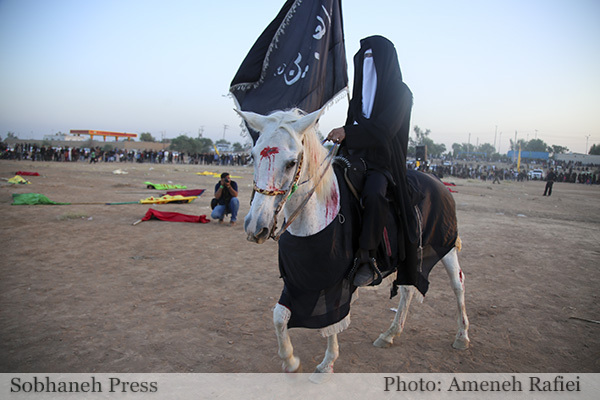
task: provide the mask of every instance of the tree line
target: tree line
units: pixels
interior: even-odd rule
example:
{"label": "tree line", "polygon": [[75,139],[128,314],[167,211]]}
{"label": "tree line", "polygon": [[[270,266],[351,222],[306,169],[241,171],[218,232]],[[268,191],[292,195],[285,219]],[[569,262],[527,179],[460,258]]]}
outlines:
{"label": "tree line", "polygon": [[[179,135],[178,137],[169,140],[170,142],[169,150],[190,154],[195,154],[212,153],[219,145],[223,145],[228,148],[230,148],[232,152],[240,152],[244,151],[244,147],[238,142],[233,143],[233,145],[228,141],[224,139],[220,139],[214,142],[209,138],[198,137],[194,138],[184,135]],[[145,132],[140,134],[140,141],[147,142],[156,142],[156,140],[151,133]]]}
{"label": "tree line", "polygon": [[[415,138],[411,136],[409,140],[408,155],[414,157],[416,154],[416,146],[423,145],[427,145],[427,153],[430,158],[442,158],[445,156],[456,158],[463,154],[485,154],[488,159],[500,159],[501,155],[497,152],[495,147],[489,143],[484,143],[477,146],[471,143],[453,143],[451,151],[446,152],[446,145],[435,143],[429,136],[431,132],[429,129],[423,130],[419,126],[415,126],[413,130]],[[551,156],[558,154],[564,154],[570,151],[567,147],[558,145],[550,145],[538,138],[530,140],[521,139],[515,142],[510,138],[510,150],[517,150],[532,152],[547,152]],[[589,150],[588,155],[600,155],[600,144],[594,144]]]}
{"label": "tree line", "polygon": [[[414,126],[413,130],[414,136],[409,137],[408,157],[416,157],[416,146],[426,145],[428,157],[435,158],[442,158],[446,156],[457,158],[463,154],[484,154],[492,160],[502,158],[491,143],[484,143],[477,146],[471,143],[452,143],[452,149],[447,151],[445,144],[434,142],[430,137],[431,132],[429,129],[423,130],[418,126]],[[191,154],[213,153],[220,144],[230,148],[232,152],[241,152],[249,150],[248,145],[244,146],[238,142],[232,144],[223,138],[214,142],[209,138],[198,137],[194,138],[184,135],[179,135],[178,137],[168,140],[170,143],[169,150]],[[510,150],[518,150],[520,145],[521,151],[538,152],[547,152],[551,155],[569,153],[568,147],[557,145],[548,145],[542,140],[537,138],[530,140],[520,139],[516,143],[510,138]],[[158,142],[150,132],[142,132],[139,137],[140,142]],[[587,153],[590,155],[600,155],[600,144],[593,144]],[[13,132],[7,132],[6,139],[19,139]]]}

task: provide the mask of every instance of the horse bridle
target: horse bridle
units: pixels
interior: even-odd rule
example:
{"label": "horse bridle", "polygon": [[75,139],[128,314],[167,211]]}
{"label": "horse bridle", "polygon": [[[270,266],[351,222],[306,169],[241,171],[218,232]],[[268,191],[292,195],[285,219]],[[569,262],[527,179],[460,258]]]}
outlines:
{"label": "horse bridle", "polygon": [[[259,188],[256,183],[255,179],[253,183],[253,188],[257,193],[269,196],[276,196],[284,194],[289,193],[288,198],[293,192],[297,187],[297,183],[300,177],[303,160],[303,156],[304,150],[299,155],[295,173],[294,178],[290,186],[287,190],[279,189],[275,189],[271,190]],[[288,192],[292,191],[292,193]]]}
{"label": "horse bridle", "polygon": [[[300,178],[304,155],[304,149],[299,155],[294,178],[287,190],[279,189],[268,190],[260,188],[256,185],[256,181],[253,182],[253,188],[256,193],[271,196],[285,195],[285,196],[276,208],[274,215],[274,223],[268,237],[278,241],[280,237],[295,219],[306,205],[313,194],[330,166],[337,149],[340,143],[336,143],[330,150],[323,162],[329,159],[329,162],[327,166],[319,177],[313,188],[309,191],[299,206],[291,215],[279,232],[280,233],[275,234],[277,227],[277,217],[284,205],[296,190],[299,186],[298,182]],[[308,180],[302,183],[303,184],[309,181]]]}
{"label": "horse bridle", "polygon": [[274,224],[269,235],[269,238],[275,238],[274,232],[276,231],[277,223],[277,217],[280,212],[287,201],[296,190],[298,187],[298,183],[302,170],[303,161],[304,155],[304,150],[302,150],[298,157],[298,162],[296,166],[296,170],[292,181],[289,188],[287,190],[279,189],[274,189],[270,190],[257,187],[256,180],[253,181],[253,188],[255,192],[261,194],[269,196],[274,196],[285,195],[278,205],[275,211],[274,216]]}

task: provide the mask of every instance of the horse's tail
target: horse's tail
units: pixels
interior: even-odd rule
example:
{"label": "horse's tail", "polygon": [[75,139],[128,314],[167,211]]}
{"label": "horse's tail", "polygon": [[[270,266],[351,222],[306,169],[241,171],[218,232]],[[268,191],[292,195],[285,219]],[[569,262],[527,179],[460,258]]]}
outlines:
{"label": "horse's tail", "polygon": [[462,242],[460,238],[461,237],[457,235],[457,237],[455,243],[455,247],[459,253],[462,249]]}

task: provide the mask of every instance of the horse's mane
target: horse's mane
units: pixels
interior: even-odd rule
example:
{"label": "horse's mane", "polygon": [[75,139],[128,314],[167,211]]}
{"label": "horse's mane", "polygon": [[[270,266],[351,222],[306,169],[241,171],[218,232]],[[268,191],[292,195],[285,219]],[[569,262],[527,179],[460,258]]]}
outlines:
{"label": "horse's mane", "polygon": [[[303,179],[310,179],[315,182],[324,172],[325,164],[321,164],[327,155],[327,150],[322,144],[317,134],[318,130],[318,123],[307,129],[304,134],[304,142],[303,140],[304,152]],[[277,111],[269,116],[279,119],[280,125],[291,133],[290,124],[293,122],[306,115],[301,109],[293,109],[284,111]],[[330,194],[330,190],[333,184],[334,173],[325,175],[314,192],[320,201],[327,201],[326,197]]]}
{"label": "horse's mane", "polygon": [[[327,165],[322,163],[327,155],[327,149],[322,144],[317,134],[318,128],[318,124],[316,124],[306,131],[304,140],[305,156],[307,163],[307,172],[311,179],[319,179]],[[320,201],[327,201],[326,197],[331,193],[331,189],[333,184],[334,174],[332,173],[323,177],[315,192],[316,195]]]}

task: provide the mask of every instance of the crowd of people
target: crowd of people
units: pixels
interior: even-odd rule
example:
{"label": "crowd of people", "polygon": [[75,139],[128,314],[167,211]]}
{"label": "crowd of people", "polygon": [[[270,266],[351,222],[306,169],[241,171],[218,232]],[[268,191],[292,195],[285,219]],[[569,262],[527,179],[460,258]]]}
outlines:
{"label": "crowd of people", "polygon": [[[496,182],[503,181],[520,181],[535,180],[528,175],[528,170],[540,168],[546,171],[553,167],[556,175],[556,182],[595,184],[600,184],[600,166],[585,166],[580,163],[553,161],[551,165],[547,164],[536,164],[534,168],[524,167],[518,172],[516,165],[498,166],[494,164],[475,163],[466,163],[458,161],[449,163],[449,165],[436,165],[422,166],[420,169],[430,172],[443,179],[449,177],[454,177],[466,179],[473,179]],[[540,179],[545,180],[545,175]]]}
{"label": "crowd of people", "polygon": [[230,153],[224,154],[208,153],[186,154],[179,152],[167,150],[133,150],[117,149],[105,150],[100,147],[86,148],[63,146],[56,147],[24,143],[16,143],[12,148],[0,141],[0,159],[40,161],[55,161],[62,162],[66,161],[81,162],[115,162],[164,163],[210,165],[222,165],[239,166],[248,164],[249,158],[248,154],[238,154]]}
{"label": "crowd of people", "polygon": [[[229,153],[225,154],[207,153],[185,154],[168,150],[144,150],[140,151],[119,149],[105,150],[99,147],[94,148],[37,146],[38,144],[18,143],[12,148],[0,141],[0,159],[37,161],[108,162],[133,162],[142,163],[212,165],[241,166],[248,165],[251,159],[248,153]],[[551,166],[556,174],[556,182],[592,184],[600,184],[600,166],[594,166],[584,165],[580,162],[570,162],[552,161],[541,164],[525,164],[518,172],[515,163],[501,164],[495,164],[482,162],[467,162],[459,160],[440,162],[436,161],[421,164],[419,168],[414,161],[408,162],[408,168],[419,169],[432,173],[443,179],[449,177],[495,181],[522,181],[531,180],[527,172],[535,168],[541,168],[547,172]]]}

